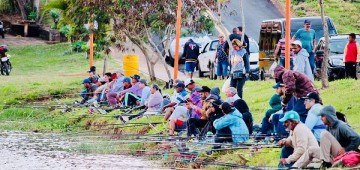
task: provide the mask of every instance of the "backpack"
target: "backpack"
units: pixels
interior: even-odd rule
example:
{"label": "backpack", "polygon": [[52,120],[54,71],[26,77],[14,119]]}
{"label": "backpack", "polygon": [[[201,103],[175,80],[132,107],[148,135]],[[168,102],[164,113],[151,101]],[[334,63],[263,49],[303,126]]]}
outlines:
{"label": "backpack", "polygon": [[359,153],[355,151],[349,151],[351,152],[343,153],[345,154],[339,156],[334,159],[334,164],[336,164],[340,163],[340,160],[344,166],[348,167],[352,167],[357,166],[360,162],[360,153]]}

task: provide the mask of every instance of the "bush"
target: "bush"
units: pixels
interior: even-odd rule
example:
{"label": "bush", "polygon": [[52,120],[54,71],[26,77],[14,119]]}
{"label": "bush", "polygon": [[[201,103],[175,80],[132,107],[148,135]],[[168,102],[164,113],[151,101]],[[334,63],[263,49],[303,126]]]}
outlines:
{"label": "bush", "polygon": [[28,16],[28,20],[30,20],[35,21],[37,17],[37,12],[35,11],[31,11]]}

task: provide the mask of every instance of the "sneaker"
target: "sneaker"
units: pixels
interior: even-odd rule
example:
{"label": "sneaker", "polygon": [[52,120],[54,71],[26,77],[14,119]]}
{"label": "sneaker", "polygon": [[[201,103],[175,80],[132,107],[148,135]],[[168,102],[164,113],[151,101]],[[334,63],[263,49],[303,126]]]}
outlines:
{"label": "sneaker", "polygon": [[106,110],[105,110],[98,108],[98,111],[102,114],[107,114]]}
{"label": "sneaker", "polygon": [[129,120],[128,116],[119,116],[120,121],[123,121],[121,122],[126,123],[128,120],[129,122]]}
{"label": "sneaker", "polygon": [[94,103],[93,101],[93,105],[95,108],[99,108],[100,106],[96,100]]}

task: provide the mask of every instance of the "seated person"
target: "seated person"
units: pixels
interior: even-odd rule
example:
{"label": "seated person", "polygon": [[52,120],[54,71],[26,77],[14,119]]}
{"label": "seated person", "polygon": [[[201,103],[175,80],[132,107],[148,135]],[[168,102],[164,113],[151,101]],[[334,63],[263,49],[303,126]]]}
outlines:
{"label": "seated person", "polygon": [[[107,93],[107,98],[108,102],[111,107],[116,108],[118,103],[117,97],[119,93],[111,92],[110,93],[111,86],[109,87],[108,85],[107,91],[109,91],[109,93]],[[127,90],[131,88],[132,87],[131,80],[131,79],[127,77],[123,79],[123,90]],[[123,97],[122,95],[121,97]]]}
{"label": "seated person", "polygon": [[225,101],[226,102],[230,104],[230,105],[234,105],[233,104],[236,100],[240,99],[240,98],[237,93],[237,89],[233,87],[230,87],[226,89],[225,94],[227,98]]}
{"label": "seated person", "polygon": [[[284,122],[284,125],[290,133],[289,137],[285,139],[280,140],[278,143],[279,146],[283,147],[281,153],[278,168],[288,168],[292,167],[294,163],[298,161],[300,157],[304,154],[307,149],[311,147],[319,147],[318,143],[315,137],[308,127],[300,121],[300,117],[298,113],[294,111],[288,111],[282,119],[280,119],[280,122]],[[291,151],[286,148],[292,148]]]}
{"label": "seated person", "polygon": [[[248,141],[249,137],[249,133],[248,128],[247,128],[245,123],[242,118],[242,114],[236,109],[232,108],[230,104],[226,102],[224,102],[220,107],[224,114],[224,116],[220,118],[215,120],[213,123],[214,128],[216,129],[216,133],[215,142],[218,143],[226,142],[241,143]],[[228,134],[222,132],[221,129],[226,128],[226,127],[230,128],[231,134],[226,133]]]}
{"label": "seated person", "polygon": [[106,84],[106,79],[104,77],[100,77],[96,83],[95,83],[97,87],[97,88],[94,93],[94,96],[86,102],[91,103],[95,103],[100,102],[101,96],[102,93],[105,88]]}
{"label": "seated person", "polygon": [[97,75],[96,71],[96,67],[95,66],[91,66],[89,71],[87,71],[89,74],[89,79],[92,83],[96,83],[100,77],[101,76]]}
{"label": "seated person", "polygon": [[183,131],[187,129],[186,123],[189,118],[190,115],[189,114],[188,108],[185,106],[180,106],[180,105],[176,107],[176,108],[173,112],[168,119],[169,121],[169,134],[170,136],[174,135],[175,130],[176,131],[178,132]]}
{"label": "seated person", "polygon": [[249,134],[252,134],[253,128],[253,118],[248,106],[244,99],[239,99],[234,102],[233,107],[235,107],[242,115],[242,117],[249,131]]}
{"label": "seated person", "polygon": [[[191,117],[188,121],[188,136],[197,135],[199,135],[199,131],[197,131],[197,128],[205,128],[205,126],[213,121],[218,118],[213,117],[216,116],[216,113],[222,113],[219,107],[221,105],[221,101],[217,99],[217,97],[213,95],[210,95],[210,90],[207,86],[203,86],[201,90],[200,89],[201,98],[204,102],[203,101],[203,106],[201,109],[200,107],[195,105],[190,102],[187,103],[187,105],[191,105],[192,110],[193,110],[197,111],[201,113],[201,117],[199,118],[195,117]],[[204,135],[207,131],[212,129],[212,126],[209,126],[208,129],[203,129],[203,130],[200,135],[200,136]],[[212,121],[208,119],[211,117]],[[221,117],[224,114],[220,114],[222,115],[218,117]]]}
{"label": "seated person", "polygon": [[[141,90],[142,88],[142,92],[140,101],[138,101],[136,102],[136,106],[143,108],[145,107],[145,102],[148,100],[151,93],[150,91],[150,87],[148,85],[146,80],[144,79],[140,79],[140,85],[139,83]],[[125,102],[126,104],[126,101]]]}
{"label": "seated person", "polygon": [[97,88],[97,85],[92,83],[88,78],[87,78],[83,80],[82,84],[84,85],[85,89],[84,93],[81,94],[82,98],[83,98],[80,103],[80,104],[84,104],[90,99],[93,97],[95,92]]}
{"label": "seated person", "polygon": [[346,152],[353,151],[360,152],[359,145],[360,147],[360,138],[359,134],[352,129],[349,125],[342,121],[337,118],[336,111],[334,107],[330,106],[325,106],[319,113],[323,122],[327,127],[326,131],[323,131],[320,136],[320,147],[310,147],[297,163],[293,166],[300,168],[305,167],[313,158],[322,159],[322,168],[328,168],[332,167],[333,161],[335,157],[342,155]]}
{"label": "seated person", "polygon": [[187,101],[186,100],[186,99],[188,96],[187,92],[186,92],[184,83],[180,82],[175,85],[175,89],[176,93],[174,93],[175,95],[171,97],[171,102],[163,107],[162,112],[165,112],[164,120],[168,120],[174,110],[176,106],[180,106],[180,105],[184,106]]}
{"label": "seated person", "polygon": [[274,132],[274,128],[269,119],[271,116],[273,114],[281,110],[282,109],[281,102],[281,96],[280,96],[278,91],[281,91],[282,84],[279,82],[277,84],[273,86],[277,93],[272,96],[269,101],[269,104],[271,108],[267,110],[261,124],[262,124],[260,134],[265,135],[267,135],[273,132]]}
{"label": "seated person", "polygon": [[131,76],[132,82],[132,87],[128,89],[120,91],[121,92],[117,95],[117,99],[119,99],[119,101],[123,101],[125,107],[126,106],[132,106],[136,105],[136,102],[141,100],[142,90],[140,86],[140,81],[139,83],[140,77],[140,76],[135,74],[134,76]]}
{"label": "seated person", "polygon": [[220,100],[221,100],[220,91],[219,87],[215,87],[211,89],[210,94],[215,96]]}
{"label": "seated person", "polygon": [[145,103],[145,111],[139,113],[135,115],[128,116],[126,115],[121,117],[120,119],[124,122],[126,122],[134,118],[140,117],[145,114],[157,114],[161,112],[161,106],[163,101],[163,97],[160,90],[158,85],[154,84],[153,84],[150,90],[151,93],[148,100]]}

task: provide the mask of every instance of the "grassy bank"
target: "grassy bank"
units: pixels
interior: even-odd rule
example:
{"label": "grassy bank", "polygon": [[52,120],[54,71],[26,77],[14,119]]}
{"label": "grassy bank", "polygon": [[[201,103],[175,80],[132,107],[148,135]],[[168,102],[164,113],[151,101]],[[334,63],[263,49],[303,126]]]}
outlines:
{"label": "grassy bank", "polygon": [[[15,130],[45,132],[61,132],[75,136],[83,134],[89,136],[88,143],[84,142],[72,150],[84,153],[93,153],[138,154],[138,150],[148,150],[149,152],[160,149],[160,146],[154,143],[122,143],[117,139],[122,139],[121,134],[167,134],[166,123],[150,126],[148,122],[162,122],[163,117],[154,117],[137,119],[130,122],[133,123],[145,123],[140,126],[135,126],[120,124],[118,120],[114,118],[114,114],[121,114],[121,111],[114,111],[105,115],[97,113],[90,114],[87,108],[75,108],[70,112],[63,113],[61,108],[53,106],[71,102],[77,98],[46,98],[54,94],[65,94],[78,93],[82,87],[81,80],[87,76],[85,72],[88,68],[87,62],[81,54],[77,53],[66,55],[62,54],[69,46],[65,44],[59,44],[34,47],[21,47],[11,48],[9,53],[13,55],[12,61],[14,66],[14,71],[12,75],[8,77],[1,76],[0,93],[1,102],[0,113],[0,129],[5,130]],[[321,91],[321,95],[325,104],[332,104],[340,111],[346,114],[350,125],[357,127],[360,120],[358,115],[360,111],[360,99],[358,96],[358,90],[360,87],[360,81],[350,80],[342,80],[329,83],[331,88]],[[244,98],[247,102],[253,115],[256,124],[259,124],[265,112],[269,108],[268,100],[276,92],[270,87],[275,83],[272,81],[264,82],[246,82],[244,90]],[[249,165],[258,165],[256,166],[268,165],[273,166],[277,164],[279,155],[279,149],[261,149],[258,151],[248,149],[244,150],[229,151],[213,154],[212,159],[222,162],[239,163],[239,154],[250,160]],[[197,82],[200,85],[206,85],[210,87],[221,87],[223,82],[204,79]],[[96,135],[116,135],[111,137],[107,137],[100,139],[95,139]],[[21,105],[30,101],[33,105],[35,101],[37,106]],[[222,167],[216,166],[210,166],[206,168],[218,169]],[[101,61],[97,61],[95,65],[101,68]],[[110,65],[114,67],[118,64],[113,60]],[[14,104],[9,108],[4,107],[5,104]],[[165,90],[165,93],[173,94],[171,90]],[[318,88],[320,83],[316,82]],[[165,160],[172,160],[170,157]],[[355,129],[359,132],[359,128]]]}
{"label": "grassy bank", "polygon": [[[359,15],[360,3],[359,1],[351,3],[350,1],[336,0],[324,0],[325,11],[325,15],[326,15],[332,18],[339,33],[348,33],[352,32],[356,33],[360,33],[360,17]],[[300,17],[307,16],[320,16],[320,8],[319,4],[317,0],[302,0],[305,2],[298,3],[292,0],[292,7],[293,13]],[[279,0],[284,4],[285,4],[285,0]]]}

